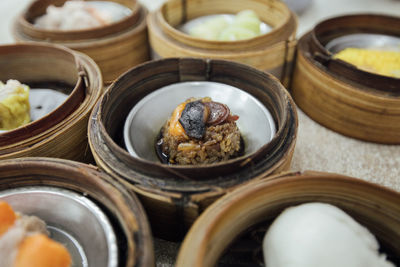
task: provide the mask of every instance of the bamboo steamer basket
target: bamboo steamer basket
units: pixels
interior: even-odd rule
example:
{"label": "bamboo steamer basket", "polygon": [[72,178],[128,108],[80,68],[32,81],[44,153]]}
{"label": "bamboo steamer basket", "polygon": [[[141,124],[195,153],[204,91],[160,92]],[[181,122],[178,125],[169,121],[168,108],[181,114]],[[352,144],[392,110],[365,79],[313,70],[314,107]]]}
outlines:
{"label": "bamboo steamer basket", "polygon": [[382,76],[361,70],[340,60],[331,59],[332,53],[325,47],[329,42],[339,37],[357,33],[370,34],[381,34],[393,36],[400,38],[400,18],[378,15],[353,15],[349,16],[338,17],[321,22],[315,28],[300,39],[298,46],[298,51],[291,92],[296,103],[306,114],[319,123],[331,129],[347,136],[367,141],[389,144],[400,144],[400,79]]}
{"label": "bamboo steamer basket", "polygon": [[[69,95],[67,99],[52,112],[41,118],[21,127],[0,134],[0,159],[14,158],[32,156],[41,156],[70,159],[81,161],[92,161],[92,156],[87,141],[87,124],[91,110],[102,93],[103,87],[102,77],[99,69],[92,59],[82,54],[60,46],[41,44],[18,44],[0,46],[0,80],[16,79],[23,83],[30,85],[37,85],[55,89]],[[54,88],[54,84],[61,84]]]}
{"label": "bamboo steamer basket", "polygon": [[[158,236],[171,240],[180,240],[188,228],[204,209],[219,197],[241,184],[289,169],[294,149],[297,132],[297,114],[293,103],[288,93],[275,77],[245,65],[229,61],[182,58],[170,58],[144,64],[126,73],[113,83],[95,107],[89,125],[89,143],[98,166],[115,178],[121,180],[127,187],[136,192],[144,205],[152,225],[153,232]],[[190,166],[168,165],[159,162],[131,156],[125,149],[122,136],[124,123],[130,109],[146,96],[164,86],[185,81],[209,81],[232,85],[255,97],[271,111],[277,130],[271,141],[265,144],[253,154],[247,155],[225,162],[194,167]],[[142,142],[154,144],[156,136],[150,136]],[[137,128],[137,136],[142,135],[140,124]],[[167,114],[173,111],[169,110],[160,112]],[[153,125],[159,129],[163,125]],[[151,144],[149,150],[155,149]]]}
{"label": "bamboo steamer basket", "polygon": [[[258,69],[267,71],[278,77],[285,86],[289,83],[294,55],[297,42],[295,37],[297,26],[297,21],[295,16],[284,3],[274,0],[235,0],[228,3],[223,0],[212,1],[206,0],[197,1],[193,0],[171,0],[166,2],[156,11],[150,14],[147,19],[150,45],[156,58],[175,57],[194,57],[232,60],[247,64]],[[199,17],[215,14],[235,14],[245,9],[253,9],[262,21],[273,27],[272,31],[254,38],[232,42],[226,41],[213,41],[193,37],[178,30],[179,26],[186,22]]]}
{"label": "bamboo steamer basket", "polygon": [[[24,210],[29,211],[25,214],[30,214],[29,209],[33,209],[30,202],[35,201],[34,209],[39,206],[47,212],[37,211],[45,214],[50,213],[49,218],[52,219],[51,213],[54,212],[54,218],[61,217],[56,210],[68,208],[68,216],[78,215],[76,206],[70,206],[71,202],[64,202],[62,206],[57,206],[59,199],[68,196],[68,192],[72,192],[75,203],[82,204],[88,199],[96,205],[95,211],[99,210],[104,213],[107,219],[111,222],[112,230],[116,235],[118,248],[115,253],[118,257],[118,266],[154,266],[154,254],[151,233],[145,213],[138,199],[133,193],[128,191],[119,183],[93,166],[66,160],[36,157],[0,161],[0,195],[3,200]],[[62,231],[67,231],[67,235],[77,238],[78,244],[86,239],[85,232],[79,236],[73,236],[81,229],[88,228],[87,233],[95,225],[89,225],[78,216],[72,223],[73,225],[67,225],[61,220],[48,226],[58,228]],[[89,246],[82,247],[84,254],[91,249],[96,252],[100,245],[89,241]],[[53,201],[42,207],[44,199],[52,192]],[[93,258],[88,257],[87,266],[92,266]],[[101,266],[111,266],[102,262]],[[64,230],[62,226],[70,228]],[[81,217],[87,216],[80,214]],[[72,251],[69,247],[72,256]]]}
{"label": "bamboo steamer basket", "polygon": [[129,8],[132,12],[129,16],[117,22],[105,26],[89,29],[69,31],[46,30],[36,27],[33,23],[36,18],[46,13],[46,8],[50,5],[61,6],[68,0],[34,0],[27,8],[16,20],[14,24],[12,33],[16,41],[25,41],[46,42],[63,45],[80,52],[84,53],[89,56],[97,63],[101,70],[104,78],[105,83],[110,83],[121,74],[130,68],[145,61],[149,60],[149,51],[148,47],[146,17],[148,11],[135,0],[110,0],[110,2],[114,2]]}
{"label": "bamboo steamer basket", "polygon": [[389,189],[357,179],[336,174],[311,172],[303,173],[287,173],[248,184],[224,196],[207,209],[194,224],[185,238],[178,255],[176,266],[214,266],[227,260],[222,256],[235,260],[235,264],[242,266],[264,266],[262,258],[262,240],[267,229],[274,219],[286,208],[309,202],[322,202],[332,204],[343,210],[371,232],[378,239],[381,248],[393,263],[399,265],[400,245],[399,241],[400,235],[400,194]]}

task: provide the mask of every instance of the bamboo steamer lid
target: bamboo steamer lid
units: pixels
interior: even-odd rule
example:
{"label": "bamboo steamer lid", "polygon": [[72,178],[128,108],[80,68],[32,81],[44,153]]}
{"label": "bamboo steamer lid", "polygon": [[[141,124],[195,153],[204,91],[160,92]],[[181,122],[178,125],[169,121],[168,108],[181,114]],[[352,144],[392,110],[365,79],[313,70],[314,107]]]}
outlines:
{"label": "bamboo steamer lid", "polygon": [[393,263],[399,264],[400,245],[398,241],[400,237],[400,194],[387,188],[357,179],[330,173],[306,172],[304,173],[286,173],[248,184],[224,196],[207,209],[194,224],[185,238],[178,255],[176,266],[216,266],[226,250],[230,257],[235,257],[234,253],[243,260],[244,255],[248,256],[246,262],[234,262],[246,266],[263,266],[262,254],[261,254],[262,240],[266,231],[275,218],[286,208],[309,202],[320,202],[332,204],[343,210],[371,232],[379,241],[381,248]]}
{"label": "bamboo steamer lid", "polygon": [[21,127],[0,134],[0,159],[34,156],[41,156],[71,159],[81,161],[91,161],[92,157],[87,141],[87,124],[90,113],[95,103],[102,93],[103,87],[102,77],[99,69],[92,59],[82,54],[60,46],[41,44],[18,44],[0,46],[0,80],[5,82],[9,79],[15,79],[30,85],[35,84],[53,89],[53,84],[62,84],[56,89],[68,95],[67,99],[53,111],[41,118]]}
{"label": "bamboo steamer lid", "polygon": [[130,68],[143,62],[149,60],[149,53],[147,37],[147,29],[146,20],[147,10],[135,0],[109,0],[109,2],[114,2],[123,5],[131,10],[131,14],[125,18],[114,23],[104,26],[90,29],[67,31],[48,30],[37,27],[33,24],[34,20],[40,16],[46,13],[46,8],[50,5],[61,6],[68,0],[58,0],[54,1],[44,0],[34,0],[27,8],[16,20],[13,27],[13,35],[16,41],[22,42],[27,41],[46,42],[63,45],[80,52],[84,53],[89,56],[97,63],[101,70],[105,83],[110,83],[121,74]]}
{"label": "bamboo steamer lid", "polygon": [[388,144],[400,144],[400,79],[382,76],[361,70],[340,60],[332,59],[332,54],[325,46],[331,41],[339,37],[354,34],[382,34],[400,38],[400,18],[378,15],[365,15],[361,14],[334,18],[320,23],[315,28],[300,39],[298,47],[297,59],[292,81],[291,92],[297,104],[306,114],[319,123],[342,134],[359,139],[372,142]]}
{"label": "bamboo steamer lid", "polygon": [[[120,180],[129,188],[138,194],[149,216],[153,231],[156,235],[168,239],[177,240],[183,237],[186,230],[206,207],[218,198],[237,186],[289,168],[294,149],[297,132],[297,113],[288,93],[275,77],[245,65],[228,61],[185,58],[171,58],[146,63],[127,72],[111,85],[94,110],[89,125],[89,143],[98,166],[115,178]],[[184,81],[208,81],[231,85],[256,98],[271,111],[277,130],[271,141],[265,144],[261,144],[258,150],[235,159],[215,164],[208,164],[201,166],[185,166],[161,164],[158,160],[153,161],[140,157],[134,157],[126,151],[122,135],[124,124],[129,111],[139,102],[162,87]],[[146,120],[136,127],[137,132],[133,136],[145,136],[141,143],[149,144],[149,151],[154,150],[155,136],[145,135],[141,131],[152,122]],[[166,111],[157,106],[152,110],[164,114],[170,114],[171,110]],[[254,125],[254,130],[264,121],[260,121]],[[151,127],[160,129],[162,125],[154,125]],[[185,95],[185,89],[179,93]],[[248,131],[251,129],[243,129],[240,131]],[[229,106],[230,102],[224,102]]]}
{"label": "bamboo steamer lid", "polygon": [[[36,157],[0,161],[0,193],[7,202],[7,191],[12,191],[17,198],[23,199],[27,192],[34,188],[36,205],[42,205],[40,201],[51,192],[56,192],[53,196],[57,195],[66,196],[73,199],[76,203],[86,203],[84,199],[90,199],[106,216],[111,223],[112,229],[116,234],[118,249],[118,266],[154,266],[154,254],[151,234],[146,215],[139,201],[133,193],[128,191],[119,183],[93,166],[71,161],[51,158],[45,158]],[[47,202],[48,213],[54,212],[54,217],[57,217],[55,209],[70,207],[68,216],[79,215],[72,205],[56,206]],[[72,231],[77,231],[77,228],[91,227],[82,222],[80,218],[76,218],[75,222],[81,222],[79,226],[72,226]],[[16,199],[17,203],[25,209],[29,209],[30,204]],[[61,227],[61,231],[69,231],[62,228],[64,222],[59,220],[53,227]],[[76,243],[86,239],[82,236],[76,237],[73,232],[68,234],[77,239]],[[82,247],[84,254],[93,247]],[[68,192],[73,192],[74,196],[67,195]],[[92,241],[91,246],[99,246]],[[93,259],[88,258],[90,266]],[[28,194],[27,200],[32,199]],[[57,201],[60,197],[52,199]]]}
{"label": "bamboo steamer lid", "polygon": [[[205,58],[226,59],[244,63],[261,70],[269,71],[281,80],[284,85],[288,84],[290,78],[296,43],[295,37],[297,25],[296,17],[283,2],[272,0],[238,0],[230,1],[228,5],[225,0],[204,0],[200,1],[188,0],[171,0],[164,3],[160,9],[148,15],[147,21],[149,28],[149,41],[155,57],[196,57]],[[178,30],[179,26],[188,21],[203,16],[215,14],[235,14],[246,9],[250,9],[256,12],[262,21],[272,26],[272,31],[254,38],[232,42],[224,41],[213,41],[193,37]]]}

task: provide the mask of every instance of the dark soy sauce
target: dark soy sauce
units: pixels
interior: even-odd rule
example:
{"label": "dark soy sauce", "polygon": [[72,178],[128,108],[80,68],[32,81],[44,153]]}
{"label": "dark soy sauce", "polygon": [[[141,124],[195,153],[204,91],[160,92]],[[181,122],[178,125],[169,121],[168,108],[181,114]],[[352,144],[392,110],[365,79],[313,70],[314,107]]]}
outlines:
{"label": "dark soy sauce", "polygon": [[157,156],[159,159],[161,163],[166,164],[170,164],[169,161],[169,155],[165,154],[162,149],[163,141],[163,128],[161,128],[156,138],[155,147],[156,152]]}

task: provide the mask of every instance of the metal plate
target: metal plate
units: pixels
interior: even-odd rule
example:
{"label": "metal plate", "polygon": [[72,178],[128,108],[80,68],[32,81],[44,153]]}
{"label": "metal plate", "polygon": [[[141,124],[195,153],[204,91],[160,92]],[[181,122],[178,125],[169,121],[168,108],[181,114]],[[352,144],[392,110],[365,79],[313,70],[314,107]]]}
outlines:
{"label": "metal plate", "polygon": [[0,199],[7,202],[12,206],[14,210],[29,215],[35,215],[46,222],[51,238],[65,245],[71,254],[73,264],[72,267],[86,267],[90,266],[103,267],[116,267],[118,264],[118,248],[115,234],[111,225],[107,217],[97,205],[86,197],[72,191],[53,187],[41,186],[36,186],[32,187],[23,187],[1,191],[0,194]]}
{"label": "metal plate", "polygon": [[[52,89],[48,89],[32,88],[29,92],[30,114],[31,121],[37,120],[45,116],[53,111],[61,105],[69,96],[65,94]],[[0,130],[0,133],[6,132],[8,130]]]}
{"label": "metal plate", "polygon": [[337,53],[346,48],[352,47],[353,48],[362,48],[383,50],[400,51],[400,38],[398,37],[380,34],[374,34],[360,33],[358,34],[351,34],[342,36],[334,39],[328,42],[325,46],[325,48],[334,54]]}
{"label": "metal plate", "polygon": [[154,143],[161,128],[171,115],[174,109],[181,103],[191,97],[199,98],[204,97],[211,97],[213,101],[224,103],[229,107],[232,114],[239,115],[237,124],[245,143],[245,154],[249,154],[256,151],[271,140],[276,132],[275,123],[271,114],[265,106],[253,96],[238,88],[226,84],[213,82],[201,81],[194,82],[183,82],[169,85],[161,88],[146,96],[135,105],[127,117],[124,127],[124,139],[127,150],[132,156],[158,162],[160,162],[155,152]]}
{"label": "metal plate", "polygon": [[30,115],[32,121],[37,120],[45,116],[60,106],[69,96],[65,94],[51,89],[34,89],[36,88],[30,90],[29,98],[30,106]]}

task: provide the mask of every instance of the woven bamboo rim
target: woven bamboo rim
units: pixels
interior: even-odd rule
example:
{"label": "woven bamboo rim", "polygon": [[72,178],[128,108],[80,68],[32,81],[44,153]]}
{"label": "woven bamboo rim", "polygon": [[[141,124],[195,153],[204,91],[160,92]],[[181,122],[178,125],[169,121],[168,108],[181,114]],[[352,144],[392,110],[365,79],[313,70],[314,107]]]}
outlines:
{"label": "woven bamboo rim", "polygon": [[[362,71],[341,62],[326,57],[330,54],[323,46],[328,41],[336,36],[357,32],[383,33],[400,36],[400,28],[395,26],[400,24],[399,18],[377,15],[356,15],[335,18],[330,21],[338,21],[338,23],[321,23],[299,40],[298,53],[291,89],[296,103],[306,114],[319,123],[342,134],[355,138],[367,141],[389,144],[400,144],[400,84],[396,78],[388,78]],[[397,23],[393,26],[393,20]]]}
{"label": "woven bamboo rim", "polygon": [[72,190],[100,203],[107,211],[118,223],[121,229],[120,233],[126,240],[126,246],[121,253],[124,264],[120,266],[154,266],[154,254],[151,234],[145,213],[139,201],[133,193],[128,191],[120,184],[109,176],[99,171],[93,166],[66,160],[47,158],[22,158],[24,159],[5,160],[0,162],[0,190],[35,185],[57,187]]}
{"label": "woven bamboo rim", "polygon": [[389,189],[357,179],[334,174],[311,172],[306,172],[302,174],[297,173],[280,175],[248,184],[221,198],[206,210],[195,223],[187,235],[179,251],[176,267],[189,266],[215,266],[225,250],[247,229],[260,223],[270,224],[278,214],[288,207],[308,202],[323,202],[335,205],[343,210],[367,228],[378,238],[381,245],[385,248],[385,252],[391,252],[397,258],[400,252],[400,245],[398,241],[400,237],[400,194]]}
{"label": "woven bamboo rim", "polygon": [[[165,3],[162,6],[155,14],[160,22],[163,31],[174,39],[186,45],[198,48],[202,48],[218,50],[241,50],[244,48],[251,48],[260,46],[264,47],[268,45],[287,40],[288,36],[292,36],[295,30],[294,16],[284,3],[279,1],[231,1],[228,6],[225,1],[186,1],[183,4],[181,0],[173,0]],[[235,42],[206,40],[199,38],[192,37],[176,29],[179,25],[194,18],[212,14],[236,13],[245,9],[252,9],[259,15],[260,19],[273,27],[272,31],[267,34],[260,35],[250,40],[240,40]]]}
{"label": "woven bamboo rim", "polygon": [[[95,159],[98,165],[113,177],[123,180],[126,186],[138,193],[146,209],[156,235],[169,239],[178,239],[182,237],[188,227],[205,208],[216,199],[240,184],[288,169],[292,158],[297,132],[297,115],[291,98],[277,79],[272,76],[244,65],[232,62],[215,60],[206,60],[186,58],[176,59],[172,58],[152,62],[142,65],[124,74],[110,87],[94,109],[89,125],[89,142]],[[121,137],[124,121],[130,109],[143,97],[153,91],[165,85],[182,81],[195,81],[206,80],[225,83],[241,88],[261,100],[273,114],[278,130],[273,140],[260,150],[261,152],[233,163],[222,163],[210,166],[194,167],[166,165],[132,157],[123,147]]]}
{"label": "woven bamboo rim", "polygon": [[350,16],[343,16],[330,19],[322,22],[315,26],[311,34],[313,40],[311,44],[315,59],[325,66],[328,69],[336,74],[354,82],[379,91],[397,94],[400,94],[400,79],[398,78],[384,76],[365,71],[358,68],[341,60],[332,59],[332,53],[323,47],[327,42],[336,37],[353,33],[370,32],[388,35],[400,36],[400,19],[395,17],[376,15],[354,15]]}
{"label": "woven bamboo rim", "polygon": [[149,59],[149,53],[147,39],[147,29],[146,20],[147,10],[135,0],[109,0],[125,6],[132,10],[132,14],[124,19],[106,26],[84,30],[74,31],[64,31],[46,30],[36,27],[32,24],[34,19],[38,16],[42,15],[50,4],[61,5],[68,0],[59,0],[55,1],[47,0],[36,0],[28,6],[28,7],[15,21],[12,32],[15,40],[19,42],[29,41],[42,42],[46,42],[63,45],[83,53],[89,56],[97,63],[101,70],[104,78],[105,83],[110,83],[128,69]]}
{"label": "woven bamboo rim", "polygon": [[90,161],[92,157],[87,146],[87,122],[91,111],[95,103],[100,96],[103,90],[101,73],[95,63],[88,57],[84,55],[59,46],[40,44],[17,44],[0,46],[0,57],[4,63],[0,65],[1,70],[0,79],[5,80],[13,78],[27,83],[48,82],[62,82],[71,86],[73,92],[66,90],[70,95],[66,101],[54,111],[46,116],[23,127],[1,134],[0,149],[0,159],[34,156],[44,156],[71,159],[82,161]]}
{"label": "woven bamboo rim", "polygon": [[[295,16],[282,2],[273,0],[249,0],[243,1],[239,0],[231,1],[228,6],[225,1],[220,0],[216,1],[211,1],[205,0],[199,1],[187,0],[183,1],[177,0],[167,1],[159,10],[150,14],[148,18],[150,44],[156,55],[162,57],[174,57],[179,56],[224,59],[232,60],[247,64],[259,69],[270,71],[279,78],[286,84],[291,74],[291,63],[293,59],[296,44],[295,33],[296,35],[297,21]],[[232,42],[203,40],[199,38],[195,38],[183,33],[175,28],[186,21],[201,16],[213,14],[230,13],[236,13],[244,9],[252,9],[258,14],[261,19],[275,27],[271,32],[251,39]]]}
{"label": "woven bamboo rim", "polygon": [[[18,19],[21,24],[21,32],[36,39],[47,39],[57,41],[67,41],[99,38],[121,31],[128,29],[132,25],[137,24],[139,17],[140,7],[136,0],[110,0],[110,2],[114,2],[129,8],[132,13],[128,16],[119,21],[105,26],[88,29],[66,31],[54,30],[48,30],[41,28],[35,27],[33,23],[36,18],[46,13],[46,8],[50,5],[61,6],[68,0],[36,0],[22,13]],[[95,0],[87,0],[90,1],[97,1]]]}

